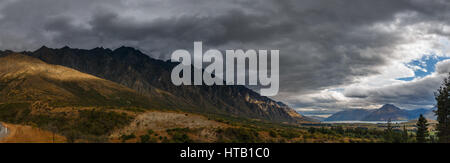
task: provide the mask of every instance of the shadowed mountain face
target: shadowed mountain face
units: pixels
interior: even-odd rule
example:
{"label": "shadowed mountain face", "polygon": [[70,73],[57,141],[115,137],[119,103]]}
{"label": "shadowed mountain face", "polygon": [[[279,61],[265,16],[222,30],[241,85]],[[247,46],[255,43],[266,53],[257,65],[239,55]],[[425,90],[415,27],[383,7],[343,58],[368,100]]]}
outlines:
{"label": "shadowed mountain face", "polygon": [[376,110],[359,109],[342,111],[334,114],[326,119],[324,121],[385,121],[390,120],[394,121],[403,120],[408,120],[417,119],[421,114],[426,116],[430,119],[435,119],[433,115],[432,109],[425,109],[405,110],[401,109],[391,104],[387,104]]}
{"label": "shadowed mountain face", "polygon": [[40,59],[48,63],[69,67],[77,70],[86,73],[118,83],[133,89],[142,94],[147,96],[164,98],[168,101],[177,103],[179,107],[175,109],[210,114],[230,115],[247,118],[261,119],[278,122],[302,122],[312,120],[299,114],[287,106],[283,104],[262,96],[255,92],[243,86],[176,86],[171,83],[170,75],[172,68],[178,63],[171,63],[153,59],[135,49],[127,47],[122,47],[115,50],[97,48],[89,50],[73,49],[66,47],[59,49],[52,49],[43,47],[34,52],[27,52],[26,54]]}

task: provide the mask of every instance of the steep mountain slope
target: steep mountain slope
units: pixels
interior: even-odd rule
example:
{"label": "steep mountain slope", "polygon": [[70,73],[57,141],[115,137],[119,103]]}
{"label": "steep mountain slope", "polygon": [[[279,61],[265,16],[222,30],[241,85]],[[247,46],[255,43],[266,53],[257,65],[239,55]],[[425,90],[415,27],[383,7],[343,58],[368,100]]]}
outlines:
{"label": "steep mountain slope", "polygon": [[278,122],[302,122],[310,120],[299,114],[287,106],[283,104],[262,96],[255,92],[243,86],[176,86],[171,83],[170,76],[171,69],[177,64],[153,59],[135,49],[127,47],[123,47],[113,50],[101,48],[97,48],[89,50],[73,49],[66,47],[59,49],[52,49],[45,47],[41,47],[38,51],[26,53],[31,56],[36,57],[48,63],[60,65],[72,68],[82,72],[94,75],[129,87],[145,95],[152,96],[157,89],[165,91],[167,95],[171,97],[171,101],[175,101],[189,107],[181,107],[178,109],[208,114],[214,114],[229,115],[248,118],[260,119]]}
{"label": "steep mountain slope", "polygon": [[346,110],[339,112],[338,112],[327,118],[323,121],[358,121],[363,119],[372,112],[371,110],[363,109],[355,109],[353,110]]}
{"label": "steep mountain slope", "polygon": [[34,102],[38,101],[49,104],[51,106],[134,106],[151,107],[148,97],[138,94],[133,90],[121,85],[90,75],[68,68],[62,66],[52,65],[46,63],[38,59],[24,55],[13,53],[0,57],[0,91],[0,103]]}
{"label": "steep mountain slope", "polygon": [[[0,72],[0,121],[15,124],[19,124],[38,127],[44,129],[53,131],[68,137],[68,141],[82,139],[96,139],[94,141],[106,135],[114,130],[129,124],[135,116],[149,109],[156,110],[175,110],[179,105],[169,105],[170,102],[156,94],[152,96],[143,95],[138,93],[134,90],[119,84],[87,74],[78,71],[73,69],[57,65],[48,64],[36,58],[11,52],[10,54],[4,54],[0,56]],[[163,92],[156,88],[155,92]]]}

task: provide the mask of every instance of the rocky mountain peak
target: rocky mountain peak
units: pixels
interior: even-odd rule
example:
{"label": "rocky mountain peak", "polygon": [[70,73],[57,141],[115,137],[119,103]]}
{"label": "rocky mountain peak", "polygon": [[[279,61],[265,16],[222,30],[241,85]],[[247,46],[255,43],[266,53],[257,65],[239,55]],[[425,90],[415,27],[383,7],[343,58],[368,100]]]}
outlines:
{"label": "rocky mountain peak", "polygon": [[46,51],[53,50],[47,47],[48,46],[43,45],[43,46],[36,50],[35,52],[44,52]]}

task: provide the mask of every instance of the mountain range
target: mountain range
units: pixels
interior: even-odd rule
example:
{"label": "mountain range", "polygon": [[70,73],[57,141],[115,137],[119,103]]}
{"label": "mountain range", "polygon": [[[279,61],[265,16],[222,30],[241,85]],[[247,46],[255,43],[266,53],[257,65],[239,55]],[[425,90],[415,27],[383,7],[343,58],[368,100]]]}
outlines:
{"label": "mountain range", "polygon": [[[2,96],[4,101],[16,100],[43,101],[51,105],[60,103],[78,105],[87,105],[94,106],[118,103],[122,105],[129,104],[138,107],[178,110],[197,113],[219,115],[262,120],[280,123],[299,123],[315,121],[298,113],[285,104],[260,95],[244,86],[176,86],[171,83],[170,76],[172,68],[179,63],[154,59],[136,49],[129,47],[121,47],[114,50],[102,48],[96,48],[88,50],[65,47],[58,49],[53,49],[44,46],[33,52],[20,52],[20,54],[10,51],[0,51],[0,55],[10,64],[2,69],[3,76],[0,77],[2,81],[1,90],[6,96]],[[66,76],[89,76],[82,80],[78,78],[66,78],[54,71],[66,71]],[[32,62],[34,66],[11,69],[20,62]],[[29,74],[21,78],[22,72],[29,72],[34,67],[44,67],[34,74]],[[10,87],[25,87],[20,90],[5,89]],[[53,78],[45,76],[45,73],[49,73]],[[8,74],[18,74],[16,76]],[[62,77],[64,80],[57,79]],[[55,69],[50,67],[59,67]]]}
{"label": "mountain range", "polygon": [[365,109],[359,109],[345,110],[334,114],[324,120],[325,121],[385,121],[390,120],[395,121],[416,119],[422,114],[429,119],[436,119],[433,112],[433,109],[423,109],[407,110],[401,109],[391,104],[384,104],[381,108],[373,110]]}

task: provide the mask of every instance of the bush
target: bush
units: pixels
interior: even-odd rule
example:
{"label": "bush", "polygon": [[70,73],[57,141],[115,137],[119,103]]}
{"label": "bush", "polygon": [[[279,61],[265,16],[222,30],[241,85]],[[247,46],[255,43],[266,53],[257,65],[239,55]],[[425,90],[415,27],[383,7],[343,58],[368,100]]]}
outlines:
{"label": "bush", "polygon": [[132,134],[127,135],[123,135],[119,138],[123,141],[121,142],[126,142],[128,140],[136,138],[136,136],[132,133]]}
{"label": "bush", "polygon": [[192,142],[192,141],[187,134],[183,133],[176,133],[172,135],[172,141],[175,143],[188,143]]}
{"label": "bush", "polygon": [[280,136],[285,138],[290,139],[296,138],[301,136],[301,134],[295,131],[283,130],[285,131],[280,132]]}
{"label": "bush", "polygon": [[172,138],[170,142],[175,143],[188,143],[193,142],[186,133],[190,132],[192,131],[188,128],[175,128],[173,129],[168,129],[166,130],[167,132]]}
{"label": "bush", "polygon": [[132,117],[125,114],[121,114],[116,112],[108,112],[92,110],[82,110],[84,111],[79,111],[79,119],[76,121],[75,128],[81,132],[81,133],[89,135],[94,135],[98,136],[102,135],[107,134],[111,131],[117,128],[124,126],[130,122],[131,122],[132,118]]}
{"label": "bush", "polygon": [[29,116],[28,116],[31,111],[31,109],[29,109],[30,104],[26,103],[9,103],[7,104],[0,104],[0,120],[7,122],[14,123],[20,123],[25,121],[29,121]]}
{"label": "bush", "polygon": [[226,141],[225,139],[231,140],[231,142],[236,143],[253,143],[262,142],[261,138],[259,137],[259,133],[256,131],[251,129],[243,128],[227,128],[225,129],[218,129],[217,132],[219,134],[223,137],[221,137],[222,140],[220,141]]}
{"label": "bush", "polygon": [[143,143],[149,143],[150,141],[150,136],[148,135],[144,135],[140,136],[140,142]]}
{"label": "bush", "polygon": [[276,132],[272,130],[269,132],[269,134],[270,136],[275,138],[276,137],[278,136]]}

